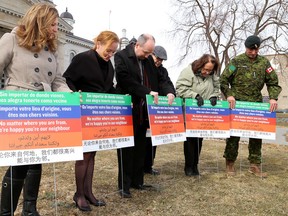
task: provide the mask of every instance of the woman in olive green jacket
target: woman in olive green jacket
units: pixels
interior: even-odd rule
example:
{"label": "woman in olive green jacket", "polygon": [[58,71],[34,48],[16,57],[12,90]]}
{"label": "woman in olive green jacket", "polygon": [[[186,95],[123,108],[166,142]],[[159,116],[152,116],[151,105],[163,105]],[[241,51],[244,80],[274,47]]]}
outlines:
{"label": "woman in olive green jacket", "polygon": [[[191,64],[190,64],[181,72],[176,83],[176,93],[178,97],[187,98],[196,98],[198,106],[202,106],[204,104],[204,100],[209,100],[214,107],[217,103],[217,98],[220,93],[220,85],[219,78],[216,74],[219,64],[215,57],[209,54],[205,54]],[[184,171],[187,176],[199,176],[198,163],[201,150],[203,138],[195,137],[187,137],[187,141],[184,142],[184,146],[185,166]]]}

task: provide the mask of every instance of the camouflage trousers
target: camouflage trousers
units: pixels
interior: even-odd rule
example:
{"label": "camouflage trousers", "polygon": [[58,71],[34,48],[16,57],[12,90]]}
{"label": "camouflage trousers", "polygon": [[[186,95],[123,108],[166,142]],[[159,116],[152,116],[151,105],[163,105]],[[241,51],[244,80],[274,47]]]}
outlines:
{"label": "camouflage trousers", "polygon": [[[262,160],[261,156],[262,140],[262,139],[249,138],[249,142],[248,147],[249,153],[248,160],[252,163],[260,164]],[[231,136],[231,137],[226,139],[226,145],[223,157],[227,159],[228,160],[234,161],[237,159],[239,146],[240,137],[235,137]]]}

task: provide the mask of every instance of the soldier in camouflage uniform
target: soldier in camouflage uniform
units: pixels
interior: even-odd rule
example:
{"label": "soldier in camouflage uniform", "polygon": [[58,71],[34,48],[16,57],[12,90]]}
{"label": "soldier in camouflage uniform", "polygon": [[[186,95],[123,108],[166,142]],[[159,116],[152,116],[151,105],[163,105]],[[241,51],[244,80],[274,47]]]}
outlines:
{"label": "soldier in camouflage uniform", "polygon": [[[272,112],[277,109],[277,99],[282,89],[278,84],[278,77],[274,70],[271,66],[269,60],[262,56],[258,55],[259,47],[261,42],[259,37],[252,35],[247,38],[245,42],[246,52],[237,56],[228,64],[221,75],[220,80],[221,90],[229,103],[231,109],[235,109],[235,104],[237,100],[241,101],[262,102],[262,96],[261,91],[265,84],[266,84],[270,100],[270,111]],[[248,159],[250,163],[249,172],[260,177],[266,177],[267,173],[262,172],[261,166],[261,155],[262,139],[250,138],[248,147],[249,151]],[[234,137],[232,136],[226,140],[226,146],[223,158],[226,158],[226,169],[227,175],[232,176],[236,174],[234,164],[235,160],[237,159],[240,137]]]}

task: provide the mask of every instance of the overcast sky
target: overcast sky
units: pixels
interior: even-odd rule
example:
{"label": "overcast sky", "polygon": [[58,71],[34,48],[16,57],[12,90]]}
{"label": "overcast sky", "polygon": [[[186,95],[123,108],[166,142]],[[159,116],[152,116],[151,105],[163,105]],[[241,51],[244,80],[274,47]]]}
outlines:
{"label": "overcast sky", "polygon": [[122,29],[126,29],[126,35],[129,40],[133,37],[137,38],[141,33],[150,33],[156,38],[156,45],[162,45],[167,51],[169,59],[162,64],[168,69],[170,77],[174,83],[175,83],[181,71],[191,60],[185,62],[180,66],[176,66],[178,54],[177,41],[174,41],[168,36],[167,31],[172,29],[172,26],[169,15],[171,15],[171,5],[169,0],[106,0],[102,1],[92,0],[53,0],[60,14],[65,12],[67,6],[69,12],[71,13],[75,21],[74,27],[73,31],[74,35],[91,40],[103,30],[111,30],[118,34],[119,37],[122,37]]}

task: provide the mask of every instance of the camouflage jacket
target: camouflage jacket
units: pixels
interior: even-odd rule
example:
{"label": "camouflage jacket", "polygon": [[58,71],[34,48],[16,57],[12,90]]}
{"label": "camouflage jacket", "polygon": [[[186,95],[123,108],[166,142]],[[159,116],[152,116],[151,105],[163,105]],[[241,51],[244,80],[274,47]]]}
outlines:
{"label": "camouflage jacket", "polygon": [[262,56],[258,55],[254,61],[251,61],[245,53],[238,56],[231,60],[224,70],[220,77],[220,87],[222,92],[226,98],[233,95],[236,100],[256,102],[262,102],[262,96],[261,91],[266,83],[270,99],[277,99],[282,89],[278,84],[278,77],[275,71],[271,66],[269,60]]}

